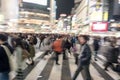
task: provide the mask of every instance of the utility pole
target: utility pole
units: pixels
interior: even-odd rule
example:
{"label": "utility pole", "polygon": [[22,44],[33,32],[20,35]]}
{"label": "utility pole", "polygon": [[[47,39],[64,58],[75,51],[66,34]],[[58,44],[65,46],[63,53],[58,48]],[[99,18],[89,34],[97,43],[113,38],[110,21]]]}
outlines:
{"label": "utility pole", "polygon": [[53,25],[54,25],[54,0],[50,0],[50,24]]}

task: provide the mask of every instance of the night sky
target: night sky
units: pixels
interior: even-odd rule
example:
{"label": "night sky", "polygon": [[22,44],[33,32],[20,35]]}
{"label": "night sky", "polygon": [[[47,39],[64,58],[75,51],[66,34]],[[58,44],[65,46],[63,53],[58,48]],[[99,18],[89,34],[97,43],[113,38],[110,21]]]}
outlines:
{"label": "night sky", "polygon": [[72,8],[73,6],[74,8],[74,0],[56,0],[57,8],[56,12],[57,12],[56,16],[57,20],[60,16],[60,14],[65,14],[70,15]]}

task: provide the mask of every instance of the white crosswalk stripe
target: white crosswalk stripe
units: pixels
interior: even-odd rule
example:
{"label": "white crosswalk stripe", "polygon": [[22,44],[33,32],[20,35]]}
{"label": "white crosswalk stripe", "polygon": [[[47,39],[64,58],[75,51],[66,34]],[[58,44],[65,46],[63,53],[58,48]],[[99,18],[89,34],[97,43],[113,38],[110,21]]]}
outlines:
{"label": "white crosswalk stripe", "polygon": [[[119,80],[120,78],[120,76],[110,68],[107,69],[110,70],[105,72],[107,73],[113,78],[115,79],[113,80]],[[102,68],[104,69],[103,63],[104,64],[101,60],[100,61],[99,59],[96,63]],[[104,60],[105,60],[103,56],[101,55],[97,55]]]}
{"label": "white crosswalk stripe", "polygon": [[62,63],[63,59],[62,61],[62,55],[59,56],[59,61],[60,65],[56,65],[54,61],[54,65],[50,75],[49,80],[61,80],[61,75],[62,67]]}
{"label": "white crosswalk stripe", "polygon": [[98,71],[97,71],[93,65],[90,65],[90,69],[91,77],[95,80],[99,80],[97,79],[102,80],[106,80],[103,78],[102,77]]}
{"label": "white crosswalk stripe", "polygon": [[[35,65],[35,67],[29,74],[26,78],[25,80],[38,80],[36,79],[40,76],[39,75],[42,71],[47,63],[47,62],[49,58],[45,60],[43,58],[37,65],[36,67]],[[41,74],[41,76],[42,76],[42,75]]]}
{"label": "white crosswalk stripe", "polygon": [[[70,70],[71,74],[71,78],[72,78],[77,68],[77,65],[75,65],[75,61],[74,57],[72,58],[70,58],[69,61]],[[83,80],[81,73],[80,73],[77,78],[76,80]]]}

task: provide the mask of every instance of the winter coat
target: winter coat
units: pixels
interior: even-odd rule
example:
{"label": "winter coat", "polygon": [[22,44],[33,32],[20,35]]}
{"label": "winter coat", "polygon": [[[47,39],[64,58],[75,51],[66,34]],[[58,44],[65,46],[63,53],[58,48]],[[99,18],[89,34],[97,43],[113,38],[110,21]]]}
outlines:
{"label": "winter coat", "polygon": [[30,52],[30,56],[31,58],[35,57],[35,50],[34,46],[30,44],[29,47]]}
{"label": "winter coat", "polygon": [[65,48],[70,49],[72,45],[70,41],[68,40],[66,40],[64,46]]}
{"label": "winter coat", "polygon": [[[9,60],[7,55],[3,47],[0,46],[0,72],[10,71],[10,69]],[[9,48],[7,49],[9,49],[11,53],[13,53],[13,49],[14,48],[10,47],[11,46],[7,43],[2,44],[7,47]]]}
{"label": "winter coat", "polygon": [[106,51],[104,54],[104,56],[105,56],[107,61],[109,62],[116,63],[118,58],[118,53],[117,48],[111,46],[107,46]]}
{"label": "winter coat", "polygon": [[100,46],[99,45],[99,41],[98,40],[94,40],[93,44],[94,50],[94,51],[98,51]]}
{"label": "winter coat", "polygon": [[90,63],[91,57],[91,53],[92,53],[90,48],[88,44],[85,44],[81,46],[81,49],[84,49],[80,51],[83,51],[81,52],[79,58],[81,66],[82,65],[89,65]]}
{"label": "winter coat", "polygon": [[54,51],[57,52],[62,52],[63,48],[62,50],[62,41],[63,40],[59,39],[55,41],[52,46]]}

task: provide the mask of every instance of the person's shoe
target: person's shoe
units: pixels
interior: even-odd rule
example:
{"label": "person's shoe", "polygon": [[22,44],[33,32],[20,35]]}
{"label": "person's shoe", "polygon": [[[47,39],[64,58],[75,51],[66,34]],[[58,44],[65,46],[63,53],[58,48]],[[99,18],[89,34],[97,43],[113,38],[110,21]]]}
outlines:
{"label": "person's shoe", "polygon": [[56,65],[61,65],[58,63],[56,63]]}
{"label": "person's shoe", "polygon": [[33,65],[34,65],[34,61],[30,64]]}
{"label": "person's shoe", "polygon": [[97,61],[96,57],[94,60]]}
{"label": "person's shoe", "polygon": [[106,68],[103,70],[108,71],[110,71]]}

